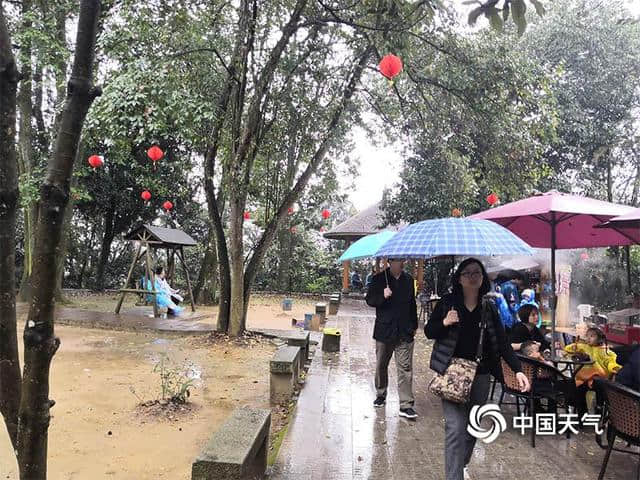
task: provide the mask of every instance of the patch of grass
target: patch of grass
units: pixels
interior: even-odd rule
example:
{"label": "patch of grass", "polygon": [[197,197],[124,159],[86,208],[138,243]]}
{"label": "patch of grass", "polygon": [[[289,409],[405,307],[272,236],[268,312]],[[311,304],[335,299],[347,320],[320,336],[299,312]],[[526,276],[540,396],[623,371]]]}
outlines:
{"label": "patch of grass", "polygon": [[271,440],[271,445],[270,450],[267,461],[267,465],[271,466],[274,464],[280,449],[283,440],[288,430],[289,422],[287,421],[285,425],[275,434]]}

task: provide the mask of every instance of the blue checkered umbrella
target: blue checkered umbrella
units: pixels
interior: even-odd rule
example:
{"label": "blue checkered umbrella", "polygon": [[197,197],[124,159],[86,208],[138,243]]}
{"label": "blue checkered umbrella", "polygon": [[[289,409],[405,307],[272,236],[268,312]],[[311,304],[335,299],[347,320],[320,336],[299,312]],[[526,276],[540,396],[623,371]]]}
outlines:
{"label": "blue checkered umbrella", "polygon": [[398,233],[377,250],[376,257],[399,258],[426,258],[449,255],[468,256],[513,255],[533,255],[534,251],[529,245],[505,228],[491,221],[467,218],[443,218],[423,221],[410,225],[402,231]]}

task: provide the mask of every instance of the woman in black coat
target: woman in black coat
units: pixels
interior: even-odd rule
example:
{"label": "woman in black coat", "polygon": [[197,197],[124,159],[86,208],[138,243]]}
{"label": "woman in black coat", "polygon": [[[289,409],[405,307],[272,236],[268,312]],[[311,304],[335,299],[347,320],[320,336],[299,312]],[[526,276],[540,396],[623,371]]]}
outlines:
{"label": "woman in black coat", "polygon": [[[482,263],[478,259],[469,258],[461,263],[452,277],[452,293],[444,296],[437,304],[425,327],[425,333],[428,338],[436,340],[432,353],[430,367],[441,375],[445,373],[453,357],[463,358],[475,361],[480,337],[482,314],[482,297],[490,291],[490,281]],[[471,408],[475,405],[485,405],[488,396],[491,372],[496,378],[502,378],[500,359],[504,358],[516,375],[522,391],[526,391],[530,388],[527,378],[521,371],[521,366],[508,341],[495,304],[490,301],[486,306],[491,310],[486,313],[488,320],[484,337],[482,361],[478,367],[471,391],[470,400],[465,405],[442,399],[445,422],[445,480],[462,480],[467,475],[466,467],[471,458],[476,439],[467,432],[467,427]]]}
{"label": "woman in black coat", "polygon": [[539,315],[539,310],[534,304],[524,304],[518,311],[519,323],[515,324],[510,333],[509,340],[514,351],[519,351],[523,342],[530,341],[537,342],[540,346],[540,351],[543,352],[551,349],[551,345],[544,337],[537,326]]}

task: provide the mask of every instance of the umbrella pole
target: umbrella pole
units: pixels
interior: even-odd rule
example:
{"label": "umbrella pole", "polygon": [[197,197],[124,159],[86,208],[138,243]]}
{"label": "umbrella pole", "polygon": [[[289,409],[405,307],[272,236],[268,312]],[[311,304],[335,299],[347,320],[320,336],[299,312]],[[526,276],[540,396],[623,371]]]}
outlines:
{"label": "umbrella pole", "polygon": [[555,212],[552,212],[552,222],[551,226],[552,228],[551,233],[552,237],[551,248],[551,277],[552,293],[550,301],[551,315],[551,320],[552,338],[551,347],[552,357],[556,357],[556,314],[557,301],[556,294],[556,267],[555,263],[556,259],[556,229]]}

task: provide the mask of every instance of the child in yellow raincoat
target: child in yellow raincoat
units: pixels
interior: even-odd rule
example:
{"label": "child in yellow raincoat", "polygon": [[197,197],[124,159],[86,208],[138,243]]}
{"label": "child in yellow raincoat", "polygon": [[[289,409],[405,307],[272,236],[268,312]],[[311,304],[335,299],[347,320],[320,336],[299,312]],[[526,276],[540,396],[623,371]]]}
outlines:
{"label": "child in yellow raincoat", "polygon": [[596,393],[596,405],[601,406],[604,399],[603,393],[594,388],[593,380],[597,377],[608,379],[612,377],[622,367],[617,362],[616,353],[608,349],[604,333],[599,329],[594,326],[586,330],[586,342],[581,341],[565,346],[564,350],[568,353],[587,353],[594,363],[591,365],[587,365],[580,369],[576,375],[577,396],[576,403],[577,412],[581,419],[583,414],[587,412],[586,395],[590,389],[594,389]]}

